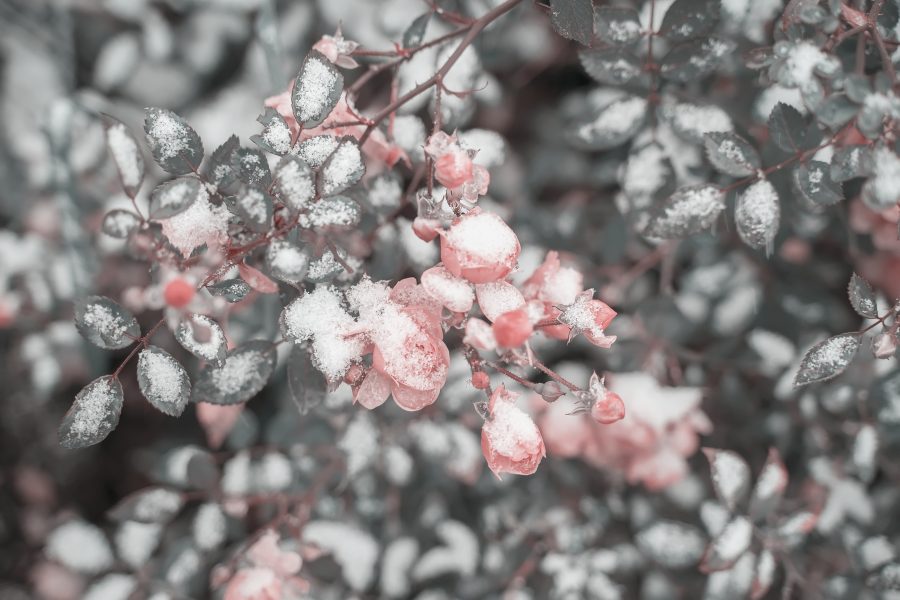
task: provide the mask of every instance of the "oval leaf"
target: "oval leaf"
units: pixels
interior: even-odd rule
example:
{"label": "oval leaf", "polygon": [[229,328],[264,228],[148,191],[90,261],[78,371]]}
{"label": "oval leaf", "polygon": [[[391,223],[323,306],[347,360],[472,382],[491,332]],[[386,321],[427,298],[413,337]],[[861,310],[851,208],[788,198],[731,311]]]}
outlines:
{"label": "oval leaf", "polygon": [[290,128],[284,119],[277,111],[268,106],[263,114],[256,120],[264,126],[262,134],[251,136],[251,140],[261,148],[268,152],[279,155],[283,155],[291,151],[292,134]]}
{"label": "oval leaf", "polygon": [[736,46],[733,41],[714,38],[706,38],[677,45],[670,50],[662,60],[660,66],[660,73],[664,78],[678,82],[685,83],[697,80],[710,74],[715,70],[725,57],[731,54]]}
{"label": "oval leaf", "polygon": [[586,46],[590,46],[593,35],[593,26],[594,20],[592,0],[550,0],[550,20],[555,31],[562,37],[576,41]]}
{"label": "oval leaf", "polygon": [[750,507],[750,514],[755,519],[765,518],[778,504],[789,480],[787,470],[776,448],[770,448],[766,461],[758,477],[751,496]]}
{"label": "oval leaf", "polygon": [[735,221],[738,233],[743,241],[748,245],[757,249],[765,249],[770,255],[779,226],[781,212],[779,198],[775,188],[767,179],[762,179],[748,186],[738,197],[735,207]]}
{"label": "oval leaf", "polygon": [[830,166],[824,162],[812,160],[805,164],[798,165],[792,172],[792,182],[796,190],[808,201],[817,205],[833,205],[843,200],[843,191],[840,185],[832,180]]}
{"label": "oval leaf", "polygon": [[729,510],[734,510],[738,503],[743,500],[750,488],[750,468],[742,457],[733,451],[705,448],[703,450],[710,464],[712,483],[717,496]]}
{"label": "oval leaf", "polygon": [[617,6],[601,6],[595,9],[595,28],[597,37],[604,42],[614,45],[627,45],[639,40],[643,35],[638,13],[634,8]]}
{"label": "oval leaf", "polygon": [[106,129],[106,139],[109,150],[116,165],[124,189],[129,197],[134,198],[144,178],[145,172],[145,163],[137,141],[128,128],[122,123],[114,120]]}
{"label": "oval leaf", "polygon": [[649,222],[646,233],[651,236],[669,239],[685,237],[707,229],[712,226],[725,207],[724,194],[718,187],[709,184],[682,187],[668,198]]}
{"label": "oval leaf", "polygon": [[754,147],[747,141],[736,134],[729,132],[712,132],[704,135],[704,140],[707,156],[715,168],[724,173],[737,177],[742,177],[750,175],[760,168],[760,158]]}
{"label": "oval leaf", "polygon": [[184,499],[180,493],[163,487],[151,487],[130,494],[117,503],[107,514],[113,521],[135,521],[143,523],[168,523],[180,510],[184,504]]}
{"label": "oval leaf", "polygon": [[222,297],[227,301],[231,303],[240,302],[252,289],[248,283],[239,278],[235,278],[221,281],[207,285],[206,288],[212,295]]}
{"label": "oval leaf", "polygon": [[798,372],[794,380],[794,386],[799,387],[810,383],[828,380],[838,375],[845,370],[854,357],[861,343],[861,334],[854,332],[848,332],[829,338],[812,347],[803,358]]}
{"label": "oval leaf", "polygon": [[190,398],[191,386],[188,374],[182,366],[172,355],[158,347],[152,345],[142,349],[138,357],[137,368],[137,378],[140,391],[153,406],[165,414],[172,416],[181,416]]}
{"label": "oval leaf", "polygon": [[316,194],[312,171],[305,161],[294,155],[286,155],[275,168],[274,177],[274,190],[277,197],[292,213],[297,213],[307,206],[313,199]]}
{"label": "oval leaf", "polygon": [[807,124],[799,111],[791,105],[779,102],[771,111],[768,121],[769,133],[772,140],[779,148],[787,152],[795,153],[805,149],[806,143]]}
{"label": "oval leaf", "polygon": [[152,219],[165,219],[186,211],[201,196],[206,197],[207,193],[199,179],[193,176],[184,176],[164,183],[156,187],[151,194],[150,205],[150,214]]}
{"label": "oval leaf", "polygon": [[264,189],[257,185],[250,185],[244,184],[230,203],[230,207],[235,215],[239,217],[246,227],[253,232],[264,233],[270,229],[274,210],[273,203]]}
{"label": "oval leaf", "polygon": [[681,41],[702,36],[712,31],[718,22],[721,0],[676,0],[667,10],[658,33],[673,41]]}
{"label": "oval leaf", "polygon": [[232,164],[235,176],[240,180],[251,185],[256,185],[267,188],[272,184],[272,177],[266,156],[261,150],[249,148],[237,148],[232,155]]}
{"label": "oval leaf", "polygon": [[148,144],[155,160],[165,171],[175,175],[180,175],[192,172],[199,168],[203,158],[203,149],[202,142],[198,134],[188,125],[186,121],[172,111],[156,108],[147,108],[145,112],[145,121],[144,126]]}
{"label": "oval leaf", "polygon": [[276,239],[269,244],[266,253],[266,264],[273,277],[287,283],[296,284],[302,281],[306,275],[310,260],[308,252],[288,240]]}
{"label": "oval leaf", "polygon": [[579,53],[580,62],[587,73],[598,82],[613,85],[621,85],[639,76],[642,71],[642,63],[634,54],[625,49],[617,48],[606,48],[597,50],[584,50]]}
{"label": "oval leaf", "polygon": [[123,391],[119,380],[111,375],[97,378],[86,386],[78,393],[72,406],[63,419],[59,429],[60,446],[71,449],[87,447],[103,441],[118,424],[124,400]]}
{"label": "oval leaf", "polygon": [[119,349],[130,345],[140,337],[140,328],[136,319],[130,312],[109,298],[101,296],[91,296],[75,304],[75,323],[76,327],[83,337],[96,346],[106,349]]}
{"label": "oval leaf", "polygon": [[140,217],[131,211],[120,209],[115,209],[106,213],[103,220],[101,228],[103,232],[111,237],[119,239],[125,239],[140,226],[141,222]]}
{"label": "oval leaf", "polygon": [[274,371],[276,359],[275,347],[271,343],[259,340],[254,340],[241,345],[228,352],[224,365],[219,368],[209,363],[201,369],[194,390],[194,401],[225,405],[242,403],[248,401],[263,389]]}
{"label": "oval leaf", "polygon": [[868,318],[878,318],[877,309],[877,305],[873,288],[868,282],[854,272],[848,286],[848,294],[850,302],[854,310],[861,316]]}
{"label": "oval leaf", "polygon": [[292,109],[297,123],[307,129],[320,125],[335,107],[342,92],[344,83],[343,76],[327,58],[317,51],[313,50],[306,57],[296,78],[292,94]]}
{"label": "oval leaf", "polygon": [[358,141],[354,137],[347,136],[340,139],[336,148],[323,165],[319,173],[319,188],[323,196],[329,196],[341,193],[359,181],[365,172],[365,165],[363,161]]}
{"label": "oval leaf", "polygon": [[322,403],[327,395],[328,385],[325,377],[313,364],[307,351],[299,345],[294,345],[287,363],[287,374],[290,393],[301,414],[306,414],[311,410]]}
{"label": "oval leaf", "polygon": [[224,332],[219,324],[205,315],[193,314],[184,318],[179,324],[175,332],[176,338],[180,345],[193,355],[200,359],[208,362],[215,366],[224,364],[226,353],[226,340]]}
{"label": "oval leaf", "polygon": [[753,525],[747,517],[737,516],[728,522],[719,534],[711,541],[701,562],[700,570],[706,573],[728,569],[740,558],[749,547],[752,540]]}

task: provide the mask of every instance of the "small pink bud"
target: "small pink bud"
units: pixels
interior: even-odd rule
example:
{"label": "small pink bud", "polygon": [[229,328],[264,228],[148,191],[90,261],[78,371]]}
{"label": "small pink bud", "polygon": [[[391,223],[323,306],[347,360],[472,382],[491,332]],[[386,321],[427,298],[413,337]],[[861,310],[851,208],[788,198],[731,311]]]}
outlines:
{"label": "small pink bud", "polygon": [[515,348],[521,345],[527,341],[533,332],[533,326],[525,309],[517,309],[502,314],[494,321],[493,326],[494,335],[499,345],[506,348]]}
{"label": "small pink bud", "polygon": [[602,424],[610,424],[618,421],[624,418],[625,414],[625,406],[620,396],[614,392],[606,391],[605,395],[595,402],[591,409],[591,415],[594,420]]}

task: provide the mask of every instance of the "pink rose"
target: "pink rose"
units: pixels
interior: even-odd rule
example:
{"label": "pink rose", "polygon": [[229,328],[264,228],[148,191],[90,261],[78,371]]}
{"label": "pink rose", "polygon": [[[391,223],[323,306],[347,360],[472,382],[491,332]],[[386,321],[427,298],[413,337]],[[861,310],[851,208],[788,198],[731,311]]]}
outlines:
{"label": "pink rose", "polygon": [[526,309],[518,309],[501,314],[494,322],[492,326],[495,338],[497,342],[501,347],[508,348],[515,348],[525,343],[529,338],[533,332],[533,326]]}
{"label": "pink rose", "polygon": [[503,472],[522,475],[529,475],[535,472],[546,452],[541,434],[529,415],[517,407],[515,403],[517,395],[509,392],[501,384],[492,394],[489,403],[489,418],[482,427],[482,450],[489,467],[498,477]]}

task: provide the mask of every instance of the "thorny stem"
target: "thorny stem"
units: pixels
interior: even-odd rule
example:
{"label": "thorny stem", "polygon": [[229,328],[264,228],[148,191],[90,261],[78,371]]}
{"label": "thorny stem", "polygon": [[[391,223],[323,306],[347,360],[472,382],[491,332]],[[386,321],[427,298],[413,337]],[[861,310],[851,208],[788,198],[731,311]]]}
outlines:
{"label": "thorny stem", "polygon": [[533,362],[533,366],[550,377],[554,380],[568,388],[574,392],[581,391],[581,388],[572,383],[536,359]]}
{"label": "thorny stem", "polygon": [[524,386],[530,389],[534,388],[536,384],[514,373],[492,361],[489,361],[485,363],[498,372]]}
{"label": "thorny stem", "polygon": [[518,5],[523,0],[507,0],[468,25],[467,32],[457,47],[435,74],[408,92],[386,106],[371,118],[372,123],[368,125],[365,131],[359,139],[361,145],[366,141],[380,122],[406,103],[440,83],[461,56],[466,49],[489,24]]}

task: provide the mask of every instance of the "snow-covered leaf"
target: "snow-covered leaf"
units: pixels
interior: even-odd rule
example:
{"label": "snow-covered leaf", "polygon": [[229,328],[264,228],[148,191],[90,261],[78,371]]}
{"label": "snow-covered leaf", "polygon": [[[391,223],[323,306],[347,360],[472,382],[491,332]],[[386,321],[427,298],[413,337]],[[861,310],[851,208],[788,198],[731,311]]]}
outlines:
{"label": "snow-covered leaf", "polygon": [[712,132],[704,135],[704,140],[707,156],[715,168],[724,173],[737,177],[743,177],[753,174],[760,166],[760,158],[756,150],[747,140],[732,132]]}
{"label": "snow-covered leaf", "polygon": [[215,404],[236,404],[246,402],[259,393],[265,386],[274,371],[276,358],[275,348],[270,342],[254,340],[240,345],[228,352],[224,365],[218,368],[212,364],[202,366],[195,385],[193,397],[195,401],[208,402]]}
{"label": "snow-covered leaf", "polygon": [[379,550],[377,541],[368,533],[347,523],[320,520],[307,523],[302,532],[304,543],[313,544],[329,552],[341,568],[343,579],[354,590],[361,591],[366,589],[374,577]]}
{"label": "snow-covered leaf", "polygon": [[161,184],[152,191],[150,202],[150,216],[154,219],[165,219],[176,215],[185,211],[196,201],[200,198],[205,198],[207,193],[199,179],[191,174]]}
{"label": "snow-covered leaf", "polygon": [[775,573],[777,567],[773,553],[769,549],[765,549],[760,552],[755,566],[753,582],[751,588],[751,600],[758,600],[765,596],[774,581]]}
{"label": "snow-covered leaf", "polygon": [[135,521],[123,521],[117,529],[114,538],[117,554],[121,560],[137,571],[146,564],[157,548],[162,536],[163,526],[156,523],[143,523]]}
{"label": "snow-covered leaf", "polygon": [[858,350],[861,342],[861,335],[856,332],[848,332],[831,337],[813,346],[804,356],[794,380],[794,386],[799,387],[810,383],[828,380],[842,373],[850,363]]}
{"label": "snow-covered leaf", "polygon": [[571,133],[573,142],[589,150],[605,150],[625,143],[635,135],[643,125],[647,117],[647,102],[644,98],[637,96],[625,95],[596,110],[591,117],[575,125]]}
{"label": "snow-covered leaf", "polygon": [[648,527],[639,532],[636,536],[637,545],[643,553],[656,563],[666,568],[675,569],[680,569],[696,565],[699,561],[706,546],[706,537],[694,526],[676,521],[664,520],[658,520]]}
{"label": "snow-covered leaf", "polygon": [[123,348],[131,344],[141,336],[140,328],[134,316],[127,310],[109,298],[101,296],[90,296],[76,303],[75,310],[75,325],[81,335],[91,343],[105,349],[116,349]]}
{"label": "snow-covered leaf", "polygon": [[595,28],[597,38],[609,44],[616,45],[626,45],[634,42],[641,38],[643,33],[638,14],[634,8],[622,6],[599,6],[595,8]]}
{"label": "snow-covered leaf", "polygon": [[137,141],[128,128],[122,123],[109,117],[109,122],[106,128],[106,141],[111,155],[115,163],[124,189],[129,197],[135,197],[145,176],[145,166],[143,156]]}
{"label": "snow-covered leaf", "polygon": [[478,564],[479,550],[478,539],[466,525],[457,521],[448,520],[440,523],[436,528],[436,533],[445,544],[424,552],[413,569],[413,580],[421,581],[452,573],[456,573],[463,577],[473,577]]}
{"label": "snow-covered leaf", "polygon": [[808,128],[804,118],[797,109],[790,105],[780,102],[775,105],[770,114],[768,121],[769,134],[773,142],[781,149],[787,152],[794,153],[806,149]]}
{"label": "snow-covered leaf", "polygon": [[238,148],[232,154],[232,166],[236,177],[247,184],[268,188],[272,182],[272,177],[266,156],[261,150],[253,148]]}
{"label": "snow-covered leaf", "polygon": [[199,314],[185,316],[179,324],[175,332],[177,340],[182,347],[195,356],[214,365],[224,364],[226,353],[226,342],[225,335],[220,325],[209,317]]}
{"label": "snow-covered leaf", "polygon": [[206,502],[199,507],[193,519],[191,528],[193,541],[200,550],[209,551],[217,549],[224,543],[227,533],[227,521],[225,513],[219,504],[214,502]]}
{"label": "snow-covered leaf", "polygon": [[757,249],[765,249],[767,254],[771,254],[780,222],[781,210],[778,194],[774,186],[766,179],[760,179],[749,186],[739,194],[736,202],[734,215],[736,227],[739,235],[746,244]]}
{"label": "snow-covered leaf", "polygon": [[676,0],[667,10],[658,33],[672,41],[681,41],[702,36],[712,31],[718,22],[721,0]]}
{"label": "snow-covered leaf", "polygon": [[158,347],[151,345],[141,350],[138,357],[137,368],[137,380],[141,392],[152,405],[165,414],[172,416],[181,416],[190,398],[191,386],[188,375],[184,368],[172,355]]}
{"label": "snow-covered leaf", "polygon": [[184,498],[180,492],[161,487],[151,487],[132,493],[124,498],[108,511],[108,518],[117,521],[135,521],[143,523],[167,523],[175,517],[184,505]]}
{"label": "snow-covered leaf", "polygon": [[237,215],[249,230],[259,233],[266,233],[271,227],[274,207],[271,199],[263,188],[258,185],[243,184],[230,205],[232,212]]}
{"label": "snow-covered leaf", "polygon": [[64,417],[59,429],[60,445],[68,449],[82,448],[99,443],[117,426],[124,400],[122,387],[118,379],[111,376],[102,376],[91,382],[78,393],[72,406]]}
{"label": "snow-covered leaf", "polygon": [[717,496],[729,510],[733,510],[745,497],[750,488],[750,468],[742,457],[733,451],[707,448],[702,449],[710,464],[712,482]]}
{"label": "snow-covered leaf", "polygon": [[134,576],[120,573],[110,573],[94,581],[87,589],[81,597],[81,600],[128,600],[136,588],[138,583]]}
{"label": "snow-covered leaf", "polygon": [[819,161],[811,160],[794,168],[792,172],[792,182],[797,191],[807,200],[815,205],[822,205],[826,206],[836,204],[844,198],[842,187],[832,180],[830,166],[826,163]]}
{"label": "snow-covered leaf", "polygon": [[125,239],[140,226],[141,222],[140,217],[133,212],[121,209],[115,209],[106,213],[103,220],[101,228],[103,232],[111,237],[119,239]]}
{"label": "snow-covered leaf", "polygon": [[555,31],[561,36],[578,42],[586,46],[591,44],[593,36],[593,26],[594,20],[592,0],[550,0],[550,21]]}
{"label": "snow-covered leaf", "polygon": [[297,154],[308,166],[315,170],[319,170],[328,158],[334,151],[337,147],[339,141],[338,137],[331,135],[319,135],[310,137],[304,140],[298,145]]}
{"label": "snow-covered leaf", "polygon": [[228,139],[215,150],[205,165],[203,172],[205,180],[216,186],[217,188],[222,189],[226,188],[236,181],[236,174],[233,165],[233,156],[235,152],[240,146],[240,142],[236,135],[231,135]]}
{"label": "snow-covered leaf", "polygon": [[289,127],[282,116],[271,107],[267,107],[264,113],[256,119],[264,128],[261,134],[252,135],[250,139],[261,148],[266,151],[274,154],[281,155],[288,153],[291,149],[292,135]]}
{"label": "snow-covered leaf", "polygon": [[717,186],[709,184],[701,184],[680,188],[662,204],[650,220],[646,232],[650,236],[669,239],[686,237],[707,229],[713,225],[725,207],[724,194]]}
{"label": "snow-covered leaf", "polygon": [[863,177],[871,173],[873,165],[872,149],[868,146],[858,145],[837,148],[831,158],[830,171],[831,180],[840,183],[859,177]]}
{"label": "snow-covered leaf", "polygon": [[308,54],[303,63],[296,78],[292,94],[292,105],[293,113],[298,124],[307,129],[320,125],[336,105],[343,90],[344,81],[343,76],[337,68],[323,55],[317,51],[313,50]]}
{"label": "snow-covered leaf", "polygon": [[275,168],[274,177],[275,181],[274,188],[277,197],[293,214],[301,211],[314,198],[316,194],[312,171],[307,163],[299,157],[294,155],[285,155]]}
{"label": "snow-covered leaf", "polygon": [[231,303],[240,302],[251,290],[250,285],[246,282],[239,278],[221,280],[221,281],[209,284],[205,287],[212,295],[223,297],[227,301]]}
{"label": "snow-covered leaf", "polygon": [[296,284],[302,281],[306,275],[310,260],[309,253],[304,249],[287,239],[274,239],[269,245],[266,251],[266,261],[267,267],[272,276],[287,283]]}
{"label": "snow-covered leaf", "polygon": [[861,316],[872,319],[877,318],[877,305],[874,291],[870,283],[854,272],[848,286],[848,294],[850,302],[854,310]]}
{"label": "snow-covered leaf", "polygon": [[660,73],[664,78],[682,83],[694,81],[710,74],[716,69],[726,56],[730,55],[737,46],[733,41],[710,37],[691,41],[673,47],[662,60],[660,66]]}
{"label": "snow-covered leaf", "polygon": [[854,470],[861,481],[868,484],[873,479],[877,468],[877,458],[879,446],[879,438],[875,427],[870,424],[865,424],[857,433],[854,439],[852,449],[852,463]]}
{"label": "snow-covered leaf", "polygon": [[580,61],[586,72],[598,82],[611,85],[622,85],[639,76],[642,71],[642,63],[633,53],[626,49],[618,48],[605,48],[599,49],[582,50],[579,54]]}
{"label": "snow-covered leaf", "polygon": [[769,448],[767,459],[757,478],[750,500],[750,515],[755,519],[763,519],[776,508],[788,484],[788,473],[779,453],[776,448]]}
{"label": "snow-covered leaf", "polygon": [[313,258],[307,271],[306,281],[312,283],[324,283],[330,281],[340,273],[345,270],[341,262],[347,260],[347,253],[342,247],[336,247],[337,253],[337,257],[331,249],[326,249],[318,256]]}
{"label": "snow-covered leaf", "polygon": [[354,227],[359,224],[362,215],[359,204],[354,200],[345,196],[332,196],[323,199],[311,205],[307,213],[301,217],[301,222],[304,227],[312,228],[318,231],[325,228],[338,229],[346,229]]}
{"label": "snow-covered leaf", "polygon": [[712,132],[726,132],[734,130],[734,125],[728,113],[720,107],[711,104],[705,105],[682,102],[666,102],[661,105],[659,109],[661,119],[669,123],[679,136],[693,143],[703,143],[705,134]]}
{"label": "snow-covered leaf", "polygon": [[887,565],[878,572],[867,579],[867,584],[874,589],[895,592],[900,592],[900,563],[895,562]]}
{"label": "snow-covered leaf", "polygon": [[722,531],[711,541],[705,553],[700,566],[700,571],[708,573],[728,569],[740,558],[749,547],[752,540],[753,526],[749,519],[744,516],[736,516],[726,524]]}
{"label": "snow-covered leaf", "polygon": [[174,175],[180,175],[192,172],[199,168],[203,158],[203,146],[199,135],[188,125],[186,121],[172,111],[156,108],[146,108],[144,127],[149,147],[157,163],[165,170]]}
{"label": "snow-covered leaf", "polygon": [[114,558],[111,546],[103,533],[99,528],[80,519],[75,519],[66,522],[54,529],[47,538],[45,545],[45,552],[47,556],[75,572],[87,574],[95,574],[103,571],[112,566]]}
{"label": "snow-covered leaf", "polygon": [[338,145],[322,166],[319,173],[319,186],[322,196],[330,196],[338,194],[346,190],[360,180],[365,172],[365,165],[363,161],[358,141],[349,135],[339,139]]}
{"label": "snow-covered leaf", "polygon": [[815,527],[819,518],[815,513],[808,511],[801,511],[786,518],[777,526],[776,535],[780,542],[790,548],[795,546],[802,542],[805,538]]}
{"label": "snow-covered leaf", "polygon": [[429,11],[415,18],[404,32],[402,38],[402,43],[403,47],[408,49],[418,47],[422,42],[424,37],[433,12]]}

